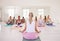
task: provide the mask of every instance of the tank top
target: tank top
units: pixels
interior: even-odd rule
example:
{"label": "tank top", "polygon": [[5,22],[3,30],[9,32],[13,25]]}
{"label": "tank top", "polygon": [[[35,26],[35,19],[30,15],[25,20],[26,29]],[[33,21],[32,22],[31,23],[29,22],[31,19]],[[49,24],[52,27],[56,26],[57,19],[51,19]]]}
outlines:
{"label": "tank top", "polygon": [[42,24],[43,22],[43,20],[41,19],[39,19],[39,24]]}
{"label": "tank top", "polygon": [[27,29],[26,27],[26,32],[35,32],[35,21],[32,21],[30,25],[30,22],[28,21],[27,20],[26,25]]}

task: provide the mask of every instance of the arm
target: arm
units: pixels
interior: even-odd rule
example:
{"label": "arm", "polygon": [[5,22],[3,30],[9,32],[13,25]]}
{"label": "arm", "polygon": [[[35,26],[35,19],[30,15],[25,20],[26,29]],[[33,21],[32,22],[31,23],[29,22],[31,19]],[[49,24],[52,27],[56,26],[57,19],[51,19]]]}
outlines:
{"label": "arm", "polygon": [[35,30],[37,33],[42,32],[38,30],[37,20],[35,23]]}
{"label": "arm", "polygon": [[17,25],[17,21],[16,19],[16,23]]}
{"label": "arm", "polygon": [[52,19],[50,18],[51,23],[53,23]]}
{"label": "arm", "polygon": [[21,27],[18,26],[14,26],[10,29],[14,30],[12,29],[17,30],[20,32],[24,32],[26,30],[26,23],[24,24],[25,26]]}
{"label": "arm", "polygon": [[26,23],[23,25],[25,25],[23,30],[19,32],[23,32],[22,33],[26,30]]}

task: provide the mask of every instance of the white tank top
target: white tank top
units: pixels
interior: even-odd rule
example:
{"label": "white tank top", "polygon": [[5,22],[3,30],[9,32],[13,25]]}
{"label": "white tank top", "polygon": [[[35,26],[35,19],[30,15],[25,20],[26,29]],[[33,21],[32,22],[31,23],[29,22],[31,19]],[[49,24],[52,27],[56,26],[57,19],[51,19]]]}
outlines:
{"label": "white tank top", "polygon": [[35,32],[35,21],[32,21],[31,25],[29,21],[27,21],[26,24],[26,32]]}

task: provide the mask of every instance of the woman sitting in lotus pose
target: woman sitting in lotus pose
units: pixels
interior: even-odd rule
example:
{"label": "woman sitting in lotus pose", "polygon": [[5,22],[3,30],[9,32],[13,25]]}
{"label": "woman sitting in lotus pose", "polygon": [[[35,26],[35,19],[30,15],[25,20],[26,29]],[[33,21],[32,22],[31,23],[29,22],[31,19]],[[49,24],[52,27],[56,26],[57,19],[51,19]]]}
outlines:
{"label": "woman sitting in lotus pose", "polygon": [[44,27],[45,25],[44,19],[43,21],[41,14],[40,17],[38,21],[38,27]]}
{"label": "woman sitting in lotus pose", "polygon": [[23,34],[23,41],[41,41],[38,34],[39,34],[40,31],[37,29],[39,29],[37,25],[37,21],[33,20],[33,13],[31,11],[29,14],[29,18],[25,23],[25,28],[21,31]]}
{"label": "woman sitting in lotus pose", "polygon": [[10,16],[8,21],[7,24],[9,25],[13,25],[13,21],[11,16]]}
{"label": "woman sitting in lotus pose", "polygon": [[53,25],[53,23],[50,17],[50,15],[47,16],[47,20],[46,24],[49,25]]}

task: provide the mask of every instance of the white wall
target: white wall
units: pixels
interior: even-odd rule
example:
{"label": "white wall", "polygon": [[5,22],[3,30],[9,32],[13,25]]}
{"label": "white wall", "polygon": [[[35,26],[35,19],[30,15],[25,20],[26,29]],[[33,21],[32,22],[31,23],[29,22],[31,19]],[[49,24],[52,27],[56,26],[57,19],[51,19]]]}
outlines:
{"label": "white wall", "polygon": [[2,18],[1,16],[2,16],[1,12],[2,14],[2,9],[0,7],[0,22]]}
{"label": "white wall", "polygon": [[[4,14],[5,13],[4,8],[8,6],[14,6],[19,8],[20,12],[17,14],[20,15],[18,14],[22,15],[19,13],[22,13],[21,8],[26,8],[24,7],[29,8],[36,8],[45,7],[49,7],[50,9],[50,13],[49,14],[51,15],[54,20],[55,17],[55,22],[59,22],[58,23],[60,22],[59,16],[60,18],[60,0],[0,0],[0,6],[1,6],[3,10],[3,15],[5,16],[7,14]],[[7,19],[8,14],[6,17]],[[48,13],[47,13],[47,14],[48,14]]]}

